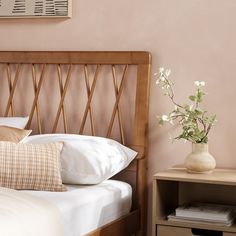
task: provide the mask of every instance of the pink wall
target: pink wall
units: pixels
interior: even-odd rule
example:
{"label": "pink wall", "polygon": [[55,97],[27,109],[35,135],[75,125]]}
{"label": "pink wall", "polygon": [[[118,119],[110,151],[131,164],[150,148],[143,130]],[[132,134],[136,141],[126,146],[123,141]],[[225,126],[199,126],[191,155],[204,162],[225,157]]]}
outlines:
{"label": "pink wall", "polygon": [[[204,106],[218,116],[218,124],[213,130],[210,137],[210,151],[216,157],[218,167],[236,167],[236,160],[234,154],[236,126],[234,120],[236,110],[234,102],[236,98],[236,52],[236,0],[230,0],[225,1],[219,0],[151,0],[147,1],[141,0],[121,0],[117,1],[103,0],[99,1],[83,0],[73,0],[73,18],[66,20],[0,20],[0,50],[149,50],[153,56],[153,73],[161,66],[169,67],[173,70],[172,78],[176,83],[176,90],[177,98],[182,102],[193,90],[193,80],[205,80],[207,84],[208,95]],[[183,162],[184,158],[190,150],[190,144],[181,142],[171,143],[168,139],[169,128],[159,129],[156,120],[156,115],[169,110],[170,104],[162,96],[153,79],[151,86],[150,123],[149,174],[149,185],[151,190],[152,175],[158,171]],[[149,216],[151,211],[151,199],[149,195]]]}

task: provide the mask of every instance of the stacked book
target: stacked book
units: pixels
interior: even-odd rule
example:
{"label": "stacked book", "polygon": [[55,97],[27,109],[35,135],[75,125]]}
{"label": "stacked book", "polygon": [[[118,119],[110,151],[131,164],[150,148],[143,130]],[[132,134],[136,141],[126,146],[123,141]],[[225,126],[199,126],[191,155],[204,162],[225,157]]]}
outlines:
{"label": "stacked book", "polygon": [[195,203],[191,203],[185,204],[176,208],[175,212],[168,216],[168,220],[180,222],[198,223],[205,224],[212,224],[220,226],[231,226],[233,222],[235,209],[233,206],[223,205],[213,204],[203,203],[199,203],[193,202]]}

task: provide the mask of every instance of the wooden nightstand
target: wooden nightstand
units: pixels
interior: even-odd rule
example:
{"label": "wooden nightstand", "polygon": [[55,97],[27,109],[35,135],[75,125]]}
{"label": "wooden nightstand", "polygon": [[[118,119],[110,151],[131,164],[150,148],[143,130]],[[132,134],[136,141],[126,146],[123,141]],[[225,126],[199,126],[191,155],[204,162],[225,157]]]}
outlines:
{"label": "wooden nightstand", "polygon": [[236,170],[224,169],[215,169],[213,173],[209,174],[188,174],[184,168],[172,168],[154,175],[153,188],[153,205],[152,228],[152,236],[191,236],[195,235],[219,236],[236,236],[236,224],[229,227],[225,226],[216,226],[212,224],[206,224],[179,222],[168,221],[167,216],[173,212],[180,205],[187,202],[203,202],[220,204],[235,205],[236,207]]}

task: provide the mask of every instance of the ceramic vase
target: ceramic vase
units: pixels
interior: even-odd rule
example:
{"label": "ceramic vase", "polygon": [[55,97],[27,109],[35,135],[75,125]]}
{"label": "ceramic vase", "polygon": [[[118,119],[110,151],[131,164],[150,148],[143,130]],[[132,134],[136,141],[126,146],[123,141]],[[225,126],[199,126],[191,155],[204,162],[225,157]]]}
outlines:
{"label": "ceramic vase", "polygon": [[209,153],[208,148],[208,144],[206,143],[192,143],[192,151],[186,158],[185,162],[185,166],[188,172],[193,173],[211,173],[214,168],[215,168],[216,164],[214,157]]}

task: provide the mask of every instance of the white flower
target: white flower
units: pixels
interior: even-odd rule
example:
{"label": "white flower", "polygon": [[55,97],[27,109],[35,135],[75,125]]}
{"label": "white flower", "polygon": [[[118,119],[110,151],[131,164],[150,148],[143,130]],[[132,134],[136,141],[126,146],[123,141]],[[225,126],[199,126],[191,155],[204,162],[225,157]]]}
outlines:
{"label": "white flower", "polygon": [[165,74],[167,77],[171,74],[171,70],[169,69],[168,68],[165,72]]}
{"label": "white flower", "polygon": [[161,119],[164,121],[169,121],[169,117],[166,115],[162,115]]}
{"label": "white flower", "polygon": [[158,78],[156,81],[157,86],[160,82],[160,80]]}
{"label": "white flower", "polygon": [[205,82],[203,81],[201,81],[200,84],[201,86],[205,86]]}
{"label": "white flower", "polygon": [[189,107],[189,109],[191,112],[194,106],[192,103]]}
{"label": "white flower", "polygon": [[185,115],[184,119],[185,119],[186,122],[189,118],[189,115],[187,115],[189,114]]}
{"label": "white flower", "polygon": [[161,81],[165,81],[165,77],[163,76],[161,76],[160,79]]}
{"label": "white flower", "polygon": [[201,87],[205,86],[205,82],[203,81],[195,81],[194,84],[199,87]]}
{"label": "white flower", "polygon": [[165,69],[162,67],[159,68],[159,73],[163,73]]}

